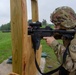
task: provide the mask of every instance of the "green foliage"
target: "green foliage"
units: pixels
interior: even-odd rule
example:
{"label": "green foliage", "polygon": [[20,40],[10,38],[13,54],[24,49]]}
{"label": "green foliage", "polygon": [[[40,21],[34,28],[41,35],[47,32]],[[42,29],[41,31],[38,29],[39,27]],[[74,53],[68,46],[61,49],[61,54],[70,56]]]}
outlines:
{"label": "green foliage", "polygon": [[47,21],[44,19],[43,18],[42,25],[46,25],[45,26],[47,25]]}
{"label": "green foliage", "polygon": [[11,26],[10,23],[9,23],[2,25],[0,28],[1,31],[6,30],[11,30]]}
{"label": "green foliage", "polygon": [[28,24],[31,23],[32,23],[32,19],[30,19],[29,21],[28,19]]}

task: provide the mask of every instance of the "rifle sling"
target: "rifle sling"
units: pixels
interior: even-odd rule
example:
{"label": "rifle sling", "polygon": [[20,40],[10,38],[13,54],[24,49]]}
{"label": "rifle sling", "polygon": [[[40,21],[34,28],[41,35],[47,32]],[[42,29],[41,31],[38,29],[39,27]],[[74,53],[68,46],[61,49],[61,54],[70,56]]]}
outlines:
{"label": "rifle sling", "polygon": [[63,55],[63,63],[57,68],[53,70],[46,73],[42,73],[37,62],[36,57],[36,50],[34,48],[35,58],[35,64],[38,71],[43,75],[50,75],[56,72],[62,68],[62,66],[66,59],[67,53],[67,52],[69,49],[68,50],[69,46],[70,45],[68,45]]}

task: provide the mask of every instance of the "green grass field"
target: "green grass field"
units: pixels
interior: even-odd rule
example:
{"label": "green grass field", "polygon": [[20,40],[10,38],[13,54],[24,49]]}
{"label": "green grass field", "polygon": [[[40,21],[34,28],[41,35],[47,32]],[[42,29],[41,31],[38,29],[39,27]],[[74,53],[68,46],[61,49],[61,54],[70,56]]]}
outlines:
{"label": "green grass field", "polygon": [[11,40],[11,34],[9,33],[4,33],[0,32],[0,63],[4,60],[8,58],[10,56],[11,56],[12,51]]}
{"label": "green grass field", "polygon": [[[46,43],[45,40],[43,40],[41,41],[42,47],[42,51],[47,54],[46,60],[45,71],[45,72],[55,69],[57,66],[58,68],[59,62],[58,64],[57,59],[52,48],[51,50],[51,46],[50,48]],[[53,68],[48,68],[48,67],[52,67]]]}
{"label": "green grass field", "polygon": [[[0,63],[4,61],[3,60],[7,59],[8,57],[12,55],[12,51],[11,38],[11,33],[4,33],[0,32]],[[53,69],[56,68],[58,63],[57,62],[56,57],[52,49],[48,46],[47,45],[45,41],[46,40],[41,40],[42,47],[42,51],[46,53],[47,55],[46,60],[46,69],[44,70],[47,71],[52,70],[48,68],[47,67],[49,66],[53,66],[53,68],[52,69]]]}

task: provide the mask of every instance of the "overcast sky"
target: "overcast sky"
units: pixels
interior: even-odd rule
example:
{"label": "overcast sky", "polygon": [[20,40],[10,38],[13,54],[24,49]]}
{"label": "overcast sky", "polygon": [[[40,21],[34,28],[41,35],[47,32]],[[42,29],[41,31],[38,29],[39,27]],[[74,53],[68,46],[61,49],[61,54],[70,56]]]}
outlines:
{"label": "overcast sky", "polygon": [[[69,6],[74,9],[75,13],[76,11],[76,0],[38,0],[39,12],[39,21],[42,21],[44,19],[48,20],[46,21],[50,23],[50,17],[49,19],[50,13],[52,13],[53,12],[55,8],[62,6]],[[5,24],[9,22],[10,22],[10,0],[0,0],[0,25]],[[26,0],[27,2],[28,12],[27,10],[28,14],[28,19],[31,19],[31,6],[30,8],[31,3],[29,2],[32,0]]]}

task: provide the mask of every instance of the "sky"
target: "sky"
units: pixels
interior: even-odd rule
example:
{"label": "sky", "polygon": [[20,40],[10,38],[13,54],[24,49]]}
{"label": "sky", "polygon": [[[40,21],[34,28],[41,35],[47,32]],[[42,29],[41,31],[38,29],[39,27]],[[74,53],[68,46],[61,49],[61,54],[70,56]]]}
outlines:
{"label": "sky", "polygon": [[[39,21],[42,21],[43,19],[47,20],[48,23],[50,23],[50,15],[55,9],[56,8],[62,6],[68,6],[74,9],[75,13],[76,11],[76,0],[38,0],[38,5],[39,9],[38,7],[39,13]],[[9,23],[10,21],[10,0],[0,0],[0,26],[3,24]],[[31,19],[31,0],[26,0],[27,2],[27,9],[28,19],[27,17],[28,20]]]}

